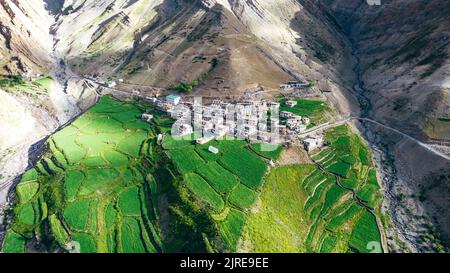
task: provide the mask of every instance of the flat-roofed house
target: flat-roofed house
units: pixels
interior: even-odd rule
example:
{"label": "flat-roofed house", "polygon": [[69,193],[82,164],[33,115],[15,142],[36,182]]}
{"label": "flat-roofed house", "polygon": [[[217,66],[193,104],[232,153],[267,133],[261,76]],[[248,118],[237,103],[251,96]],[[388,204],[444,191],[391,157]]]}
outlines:
{"label": "flat-roofed house", "polygon": [[148,122],[150,122],[154,117],[153,115],[146,113],[144,113],[141,117],[142,120]]}
{"label": "flat-roofed house", "polygon": [[290,100],[285,102],[286,106],[293,108],[294,107],[298,104],[297,101]]}
{"label": "flat-roofed house", "polygon": [[214,131],[214,135],[215,133],[216,138],[220,138],[225,136],[229,131],[229,126],[223,125],[216,125]]}
{"label": "flat-roofed house", "polygon": [[319,148],[323,146],[324,142],[323,136],[318,136],[316,137],[310,137],[304,140],[303,139],[304,146],[305,144],[305,149],[309,152],[317,148]]}
{"label": "flat-roofed house", "polygon": [[309,83],[298,81],[288,81],[290,82],[280,85],[280,88],[283,89],[287,90],[294,89],[303,88],[309,86]]}
{"label": "flat-roofed house", "polygon": [[280,114],[281,117],[284,118],[291,118],[294,114],[290,112],[286,111],[281,111]]}
{"label": "flat-roofed house", "polygon": [[172,134],[175,136],[184,136],[189,135],[193,133],[193,129],[191,125],[185,123],[177,122],[173,125],[172,132]]}
{"label": "flat-roofed house", "polygon": [[166,96],[166,99],[167,103],[168,103],[175,106],[179,104],[181,100],[181,97],[177,95],[173,94],[169,94],[171,95]]}
{"label": "flat-roofed house", "polygon": [[214,154],[219,154],[219,149],[213,146],[209,146],[208,151]]}

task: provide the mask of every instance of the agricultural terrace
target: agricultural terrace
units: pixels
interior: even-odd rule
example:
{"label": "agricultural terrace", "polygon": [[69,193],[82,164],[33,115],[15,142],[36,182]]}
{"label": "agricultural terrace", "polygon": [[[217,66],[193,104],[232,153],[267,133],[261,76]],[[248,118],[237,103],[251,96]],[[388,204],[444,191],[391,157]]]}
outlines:
{"label": "agricultural terrace", "polygon": [[281,145],[267,144],[257,143],[251,145],[251,149],[259,155],[260,155],[268,159],[275,160],[279,159],[280,156],[282,151],[282,147]]}
{"label": "agricultural terrace", "polygon": [[311,124],[307,127],[309,128],[313,127],[322,123],[326,120],[326,115],[330,110],[330,108],[325,101],[318,100],[300,99],[295,99],[297,105],[291,108],[285,105],[287,99],[283,99],[279,101],[281,105],[280,111],[287,111],[299,116],[306,117],[310,118]]}
{"label": "agricultural terrace", "polygon": [[154,226],[155,214],[153,209],[155,205],[152,196],[156,186],[152,176],[146,169],[153,156],[151,152],[156,140],[155,134],[149,124],[140,121],[141,110],[139,105],[120,102],[108,97],[103,97],[99,103],[70,125],[54,135],[48,141],[48,151],[36,166],[23,175],[16,189],[17,196],[13,221],[6,233],[2,248],[3,252],[25,252],[27,243],[35,236],[44,236],[44,230],[50,229],[50,245],[58,245],[63,248],[78,241],[82,253],[97,252],[115,252],[137,253],[161,251],[163,247]]}
{"label": "agricultural terrace", "polygon": [[380,206],[381,196],[380,189],[368,150],[360,138],[351,132],[347,126],[341,126],[327,132],[326,137],[328,147],[313,156],[316,164],[285,166],[276,168],[269,174],[261,194],[261,204],[256,212],[249,214],[243,233],[243,242],[241,248],[246,251],[269,252],[367,252],[372,249],[367,246],[372,242],[381,242],[379,229],[373,211]]}
{"label": "agricultural terrace", "polygon": [[48,76],[44,76],[37,79],[33,81],[26,80],[19,76],[4,76],[0,78],[0,88],[5,89],[3,90],[14,92],[17,90],[27,93],[31,95],[46,95],[52,88],[54,84],[54,80]]}
{"label": "agricultural terrace", "polygon": [[[228,140],[216,141],[203,145],[195,146],[192,139],[176,141],[170,136],[165,136],[163,147],[167,154],[174,162],[178,170],[184,176],[185,186],[203,206],[213,219],[221,237],[230,251],[236,251],[249,208],[253,206],[257,199],[267,168],[267,164],[263,157],[257,154],[243,140]],[[208,151],[209,145],[219,148],[219,154],[214,154]],[[281,146],[274,152],[265,156],[277,157],[281,151]]]}

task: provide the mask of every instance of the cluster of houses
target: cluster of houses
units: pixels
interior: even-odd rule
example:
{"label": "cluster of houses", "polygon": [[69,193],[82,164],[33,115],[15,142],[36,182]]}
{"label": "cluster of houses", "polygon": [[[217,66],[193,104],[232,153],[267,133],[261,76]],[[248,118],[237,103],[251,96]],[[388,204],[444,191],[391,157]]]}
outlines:
{"label": "cluster of houses", "polygon": [[310,85],[309,83],[302,81],[290,81],[284,84],[280,85],[280,89],[285,90],[292,90],[304,88],[309,87]]}
{"label": "cluster of houses", "polygon": [[117,86],[118,83],[123,83],[124,81],[123,79],[119,79],[116,81],[111,81],[105,82],[109,88],[113,88]]}
{"label": "cluster of houses", "polygon": [[169,104],[174,105],[168,112],[172,118],[177,120],[173,127],[172,134],[178,136],[190,135],[194,132],[201,134],[201,138],[197,139],[197,143],[204,144],[215,139],[221,139],[226,137],[244,139],[249,139],[254,141],[269,142],[277,141],[277,136],[279,123],[278,118],[269,118],[269,112],[273,109],[278,110],[280,104],[271,102],[244,102],[236,104],[231,104],[217,100],[208,106],[198,105],[194,102],[193,104],[179,104],[179,101],[172,96],[167,97],[165,107]]}
{"label": "cluster of houses", "polygon": [[[287,111],[282,111],[279,113],[280,104],[278,102],[260,101],[247,101],[235,104],[228,103],[218,100],[213,101],[210,105],[201,105],[201,103],[191,102],[182,102],[181,97],[177,95],[172,94],[167,96],[164,100],[153,98],[150,100],[159,108],[167,112],[176,121],[172,128],[172,135],[178,137],[190,136],[194,133],[197,137],[196,142],[201,145],[205,144],[216,139],[236,139],[245,139],[256,142],[279,144],[283,144],[286,134],[294,137],[306,131],[311,119],[307,117],[302,117]],[[309,137],[303,141],[306,149],[310,151],[323,145],[323,137],[318,136],[316,137]],[[149,114],[143,114],[142,119],[146,121],[151,121],[154,117]],[[285,103],[291,105],[296,105],[296,101],[290,101]],[[210,152],[218,152],[212,147]],[[284,136],[280,138],[280,132]],[[282,123],[280,125],[280,116]]]}
{"label": "cluster of houses", "polygon": [[284,123],[288,129],[296,133],[304,133],[307,129],[311,122],[309,118],[300,116],[287,111],[281,111],[280,116],[284,122]]}

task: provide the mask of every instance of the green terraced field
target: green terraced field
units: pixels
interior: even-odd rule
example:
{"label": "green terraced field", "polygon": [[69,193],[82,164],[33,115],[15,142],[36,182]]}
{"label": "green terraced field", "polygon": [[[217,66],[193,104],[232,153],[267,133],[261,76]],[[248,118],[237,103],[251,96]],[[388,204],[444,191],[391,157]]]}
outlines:
{"label": "green terraced field", "polygon": [[[216,141],[203,145],[194,145],[194,141],[181,140],[179,144],[168,135],[165,138],[163,146],[169,158],[173,160],[178,170],[185,177],[184,182],[189,191],[196,199],[207,205],[204,209],[215,221],[218,231],[229,250],[236,250],[242,227],[237,228],[229,225],[235,222],[241,225],[245,222],[246,216],[245,212],[254,205],[258,197],[258,191],[262,183],[268,164],[257,154],[247,147],[246,141],[236,140],[226,140]],[[219,154],[213,154],[207,150],[210,145],[219,148]],[[277,153],[282,152],[278,149]]]}
{"label": "green terraced field", "polygon": [[246,149],[232,150],[226,151],[223,156],[220,160],[220,162],[225,168],[239,177],[242,182],[247,186],[252,189],[257,189],[261,186],[262,180],[266,170],[266,163],[261,159],[256,156],[250,151]]}
{"label": "green terraced field", "polygon": [[[262,191],[261,198],[262,203],[256,213],[250,215],[244,229],[242,250],[264,252],[369,252],[373,244],[380,244],[380,231],[374,216],[362,203],[367,203],[372,209],[380,206],[381,195],[375,172],[370,162],[369,151],[357,135],[353,134],[347,126],[342,126],[328,131],[326,137],[328,147],[311,157],[318,163],[314,165],[300,165],[275,168],[269,175]],[[357,193],[357,199],[353,197],[352,189]]]}
{"label": "green terraced field", "polygon": [[23,236],[17,233],[12,230],[8,230],[6,233],[3,243],[2,248],[2,252],[5,253],[21,253],[25,252],[25,248],[26,240]]}
{"label": "green terraced field", "polygon": [[229,202],[238,207],[242,209],[246,209],[251,207],[254,204],[258,197],[258,194],[254,191],[242,184],[238,184],[233,190],[230,194],[228,198]]}
{"label": "green terraced field", "polygon": [[172,150],[168,152],[169,156],[175,163],[179,169],[181,173],[187,173],[193,171],[194,171],[205,163],[202,159],[195,151],[193,147],[188,147],[190,148],[185,148],[176,150]]}
{"label": "green terraced field", "polygon": [[306,251],[303,241],[307,234],[308,228],[307,215],[303,209],[304,202],[308,195],[305,191],[300,190],[300,182],[314,170],[314,165],[294,165],[276,168],[271,171],[267,178],[261,194],[261,201],[262,203],[257,211],[249,213],[247,221],[244,228],[243,235],[244,245],[250,245],[249,249],[242,249],[252,252],[261,252],[265,253],[276,252],[288,252],[293,253]]}
{"label": "green terraced field", "polygon": [[[141,252],[154,251],[155,248],[144,242],[147,238],[158,239],[157,231],[144,228],[136,223],[152,223],[146,211],[148,204],[146,199],[141,198],[141,192],[146,182],[147,173],[143,165],[147,152],[140,149],[149,142],[155,139],[155,135],[150,124],[140,122],[141,109],[134,104],[124,103],[104,96],[100,102],[70,125],[54,135],[49,141],[49,151],[35,168],[24,174],[16,191],[19,198],[19,203],[14,210],[14,218],[3,247],[5,251],[23,252],[22,241],[31,237],[33,233],[40,234],[45,223],[49,223],[55,241],[62,247],[67,243],[73,241],[80,243],[82,252]],[[139,245],[141,238],[146,247]],[[122,236],[110,236],[117,233]],[[47,211],[51,211],[52,215],[48,215]],[[110,208],[106,213],[106,208]]]}
{"label": "green terraced field", "polygon": [[224,194],[229,193],[239,182],[236,176],[231,173],[225,169],[220,165],[214,161],[208,163],[197,170],[197,173],[201,175],[217,192]]}
{"label": "green terraced field", "polygon": [[187,187],[197,196],[204,201],[210,205],[214,210],[219,212],[223,210],[224,206],[224,202],[221,196],[200,176],[194,173],[186,174],[186,179],[185,177]]}
{"label": "green terraced field", "polygon": [[219,222],[219,230],[223,237],[226,245],[232,251],[236,251],[238,242],[240,238],[245,221],[245,214],[239,210],[231,209],[225,219],[225,220]]}
{"label": "green terraced field", "polygon": [[278,145],[267,144],[263,144],[257,143],[259,144],[253,144],[252,147],[257,153],[267,158],[269,158],[273,160],[277,160],[281,154],[282,150],[282,146]]}
{"label": "green terraced field", "polygon": [[325,113],[330,110],[329,106],[323,101],[318,100],[314,100],[296,99],[297,105],[291,108],[285,105],[286,100],[281,100],[280,103],[281,103],[280,112],[285,111],[290,112],[303,117],[309,117],[312,123],[317,124],[321,123],[323,121]]}
{"label": "green terraced field", "polygon": [[[213,141],[205,145],[195,145],[194,139],[176,140],[170,136],[171,119],[151,107],[138,102],[126,103],[104,96],[100,102],[71,124],[48,139],[48,150],[34,168],[25,173],[16,189],[17,199],[13,212],[13,220],[6,233],[2,246],[3,252],[25,252],[27,243],[35,236],[45,237],[49,252],[78,243],[83,253],[100,252],[144,253],[153,252],[236,252],[368,252],[381,238],[374,212],[378,211],[382,197],[370,153],[363,141],[345,125],[329,130],[326,134],[326,147],[313,156],[314,164],[306,164],[274,167],[267,173],[269,159],[278,160],[283,148],[278,147],[273,151],[264,151],[259,143],[251,146],[244,141],[234,140]],[[293,109],[299,114],[312,117],[317,121],[329,109],[319,101],[301,101],[302,109]],[[151,123],[142,122],[139,115],[148,110],[155,116]],[[219,148],[218,155],[208,152],[209,145]],[[160,144],[155,137],[161,133],[165,135]]]}
{"label": "green terraced field", "polygon": [[24,182],[18,185],[16,189],[20,204],[21,203],[26,203],[32,199],[35,196],[39,189],[39,183],[35,181],[27,181],[29,182]]}

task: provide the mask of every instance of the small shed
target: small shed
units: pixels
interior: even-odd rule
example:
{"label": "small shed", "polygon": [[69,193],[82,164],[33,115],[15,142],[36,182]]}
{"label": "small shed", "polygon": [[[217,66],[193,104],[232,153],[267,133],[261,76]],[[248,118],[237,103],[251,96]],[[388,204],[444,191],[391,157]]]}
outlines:
{"label": "small shed", "polygon": [[219,149],[213,146],[209,146],[208,151],[214,154],[218,154],[219,153]]}

